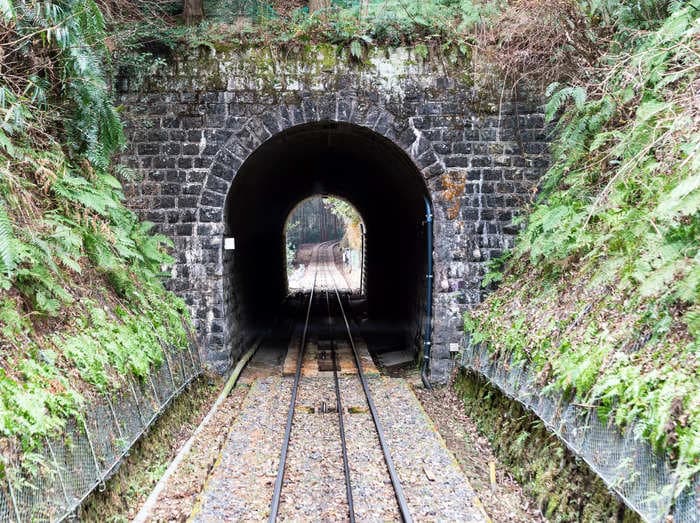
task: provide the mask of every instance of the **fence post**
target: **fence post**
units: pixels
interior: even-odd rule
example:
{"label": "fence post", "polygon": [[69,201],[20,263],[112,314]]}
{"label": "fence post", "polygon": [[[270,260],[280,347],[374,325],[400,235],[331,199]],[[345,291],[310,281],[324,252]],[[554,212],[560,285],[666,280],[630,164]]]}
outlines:
{"label": "fence post", "polygon": [[187,382],[189,377],[186,371],[185,365],[183,357],[183,350],[178,350],[177,352],[179,356],[179,360],[183,383]]}
{"label": "fence post", "polygon": [[161,401],[156,389],[155,385],[152,378],[152,376],[149,372],[149,376],[148,376],[155,398],[160,406],[161,405]]}
{"label": "fence post", "polygon": [[125,442],[124,437],[119,421],[113,408],[113,405],[110,399],[108,394],[103,395],[107,401],[108,405],[117,429],[117,431],[121,440]]}
{"label": "fence post", "polygon": [[12,485],[11,476],[9,473],[11,466],[9,463],[5,462],[5,468],[8,487],[9,492],[11,500],[17,523],[21,523],[21,518],[17,501]]}
{"label": "fence post", "polygon": [[144,418],[139,404],[137,394],[136,396],[136,391],[133,385],[133,384],[129,378],[129,376],[127,376],[127,381],[131,390],[132,394],[133,395],[136,407],[142,427],[145,427],[146,422]]}
{"label": "fence post", "polygon": [[53,449],[47,437],[45,441],[48,447],[53,461],[56,468],[56,472],[58,476],[59,480],[66,503],[66,508],[69,508],[70,502],[67,491],[66,487],[61,474],[61,470],[57,460]]}
{"label": "fence post", "polygon": [[96,472],[96,478],[98,482],[101,482],[101,476],[99,464],[97,457],[90,435],[85,419],[81,419],[84,428],[91,452]]}
{"label": "fence post", "polygon": [[161,346],[163,350],[165,364],[167,366],[171,381],[173,388],[173,392],[176,392],[177,388],[172,371],[170,364],[167,350],[165,345],[161,342]]}

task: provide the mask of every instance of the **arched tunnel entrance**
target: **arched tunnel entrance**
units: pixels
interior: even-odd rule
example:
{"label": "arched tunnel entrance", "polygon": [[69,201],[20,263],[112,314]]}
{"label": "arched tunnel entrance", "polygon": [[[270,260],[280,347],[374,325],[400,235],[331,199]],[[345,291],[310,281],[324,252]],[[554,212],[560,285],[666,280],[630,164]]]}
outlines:
{"label": "arched tunnel entrance", "polygon": [[262,332],[279,312],[287,291],[286,254],[284,235],[285,221],[297,204],[310,196],[332,194],[344,199],[358,211],[366,228],[364,270],[366,329],[381,334],[376,340],[418,349],[418,340],[425,315],[425,281],[428,261],[425,223],[426,199],[429,195],[421,174],[405,152],[386,138],[363,127],[339,122],[321,122],[293,127],[273,136],[252,153],[238,171],[227,196],[224,216],[226,236],[235,238],[235,250],[224,250],[223,284],[225,312],[229,333],[225,333],[225,343],[234,353],[242,341],[237,333]]}

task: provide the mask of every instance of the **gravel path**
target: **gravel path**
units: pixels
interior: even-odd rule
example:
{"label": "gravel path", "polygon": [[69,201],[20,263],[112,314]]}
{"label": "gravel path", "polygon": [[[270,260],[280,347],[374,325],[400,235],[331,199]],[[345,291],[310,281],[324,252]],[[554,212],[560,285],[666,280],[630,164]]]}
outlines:
{"label": "gravel path", "polygon": [[[499,461],[487,438],[480,434],[474,421],[466,414],[464,405],[452,385],[428,391],[420,385],[420,376],[410,377],[409,382],[415,381],[412,388],[423,406],[445,440],[448,447],[456,457],[482,502],[488,515],[496,522],[529,523],[542,523],[546,521],[540,512],[536,502],[523,493],[522,488],[508,472],[508,467]],[[496,484],[491,484],[489,466],[490,462],[496,468]]]}
{"label": "gravel path", "polygon": [[346,410],[345,422],[348,445],[348,456],[351,468],[351,476],[357,521],[398,521],[400,517],[394,492],[374,426],[359,379],[355,377],[342,379],[341,389]]}
{"label": "gravel path", "polygon": [[[304,357],[277,519],[284,521],[345,521],[350,519],[343,465],[339,423],[332,372],[320,371],[316,359],[321,342],[317,330],[310,329]],[[380,378],[375,371],[368,379],[391,454],[414,521],[441,521],[486,522],[487,518],[476,495],[418,400],[404,379]],[[268,517],[293,381],[291,376],[262,378],[256,381],[232,429],[218,465],[205,488],[195,521],[260,520]],[[339,379],[350,468],[350,480],[357,521],[395,521],[400,519],[394,492],[371,414],[358,377],[345,374],[355,369],[354,363],[348,365],[351,352],[347,343],[338,343],[341,372]],[[339,276],[329,243],[315,246],[314,259],[318,265],[317,290],[333,289]],[[290,374],[297,369],[301,332],[292,337],[282,374]]]}
{"label": "gravel path", "polygon": [[[307,520],[340,521],[348,519],[348,512],[340,444],[337,412],[319,413],[318,406],[323,402],[335,409],[335,392],[332,378],[303,378],[300,384],[298,403],[294,423],[280,510],[280,520]],[[339,380],[343,402],[345,426],[356,518],[361,521],[391,521],[399,518],[393,491],[369,412],[367,408],[359,381],[356,377],[344,377]]]}
{"label": "gravel path", "polygon": [[[325,242],[317,244],[306,244],[305,249],[312,251],[305,256],[309,259],[307,264],[302,264],[294,270],[292,274],[288,275],[290,281],[288,285],[290,292],[312,289],[316,276],[316,290],[333,289],[336,284],[339,292],[357,292],[360,286],[360,275],[356,274],[350,278],[346,274],[342,261],[338,262],[334,253],[334,247],[337,248],[338,242]],[[319,255],[322,249],[327,259],[321,260]],[[349,283],[350,279],[358,284],[351,288]]]}
{"label": "gravel path", "polygon": [[345,488],[337,412],[321,413],[319,407],[323,401],[327,407],[335,408],[335,393],[332,379],[324,378],[304,378],[300,382],[296,409],[293,424],[279,511],[279,521],[307,521],[311,520],[332,521],[347,519],[348,510],[345,494]]}
{"label": "gravel path", "polygon": [[369,380],[369,385],[382,421],[390,450],[400,477],[413,518],[417,521],[442,521],[483,522],[487,520],[480,502],[456,460],[447,447],[405,380],[393,378],[377,378]]}
{"label": "gravel path", "polygon": [[235,418],[249,391],[249,386],[239,384],[231,393],[199,435],[185,458],[160,495],[151,517],[152,521],[167,522],[184,521],[192,511],[206,478],[214,465],[227,438],[228,429]]}

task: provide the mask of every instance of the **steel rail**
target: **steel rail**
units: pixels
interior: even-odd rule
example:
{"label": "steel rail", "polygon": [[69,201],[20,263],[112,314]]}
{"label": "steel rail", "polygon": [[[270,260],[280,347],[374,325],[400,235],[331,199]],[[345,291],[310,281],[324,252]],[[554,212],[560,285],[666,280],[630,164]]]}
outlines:
{"label": "steel rail", "polygon": [[[316,285],[318,273],[318,264],[316,264],[316,269],[307,307],[305,321],[302,333],[301,343],[292,390],[285,430],[285,434],[280,455],[280,460],[277,473],[270,510],[269,523],[273,523],[276,521],[279,509],[286,462],[289,446],[297,396],[307,338],[310,316]],[[316,254],[317,262],[318,262],[318,254],[320,251],[320,245]]]}
{"label": "steel rail", "polygon": [[369,389],[352,333],[337,285],[331,270],[331,278],[340,309],[341,314],[347,331],[347,335],[351,346],[359,377],[372,417],[394,491],[401,517],[403,522],[408,523],[412,523],[412,519],[402,486],[398,477],[392,457],[385,438],[383,427]]}
{"label": "steel rail", "polygon": [[[351,479],[351,474],[348,456],[342,404],[338,374],[338,362],[333,333],[331,329],[332,317],[330,303],[330,294],[328,289],[325,289],[325,293],[328,318],[328,332],[331,345],[331,356],[333,364],[333,374],[336,399],[336,408],[338,416],[342,455],[346,488],[346,493],[349,519],[351,523],[355,523],[355,515]],[[327,274],[332,277],[326,261],[324,267]]]}

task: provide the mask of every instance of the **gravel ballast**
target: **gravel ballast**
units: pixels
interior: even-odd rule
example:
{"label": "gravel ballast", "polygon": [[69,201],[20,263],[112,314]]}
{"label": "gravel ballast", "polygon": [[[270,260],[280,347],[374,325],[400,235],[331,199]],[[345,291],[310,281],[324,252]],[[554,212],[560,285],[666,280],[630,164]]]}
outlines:
{"label": "gravel ballast", "polygon": [[[369,382],[412,516],[417,521],[450,521],[483,522],[486,518],[474,491],[404,379],[370,378]],[[292,382],[291,378],[269,377],[255,382],[230,433],[219,461],[206,484],[195,521],[262,520],[268,516]],[[279,515],[281,521],[304,520],[342,521],[349,519],[342,463],[333,381],[330,377],[305,377],[301,380],[288,457]],[[397,520],[399,516],[393,491],[371,418],[357,377],[340,377],[355,509],[358,521],[380,521]],[[320,406],[324,401],[330,412],[322,413]]]}
{"label": "gravel ballast", "polygon": [[282,439],[292,381],[277,376],[255,381],[230,432],[221,454],[206,484],[198,505],[193,514],[193,521],[218,521],[263,520],[267,517]]}

